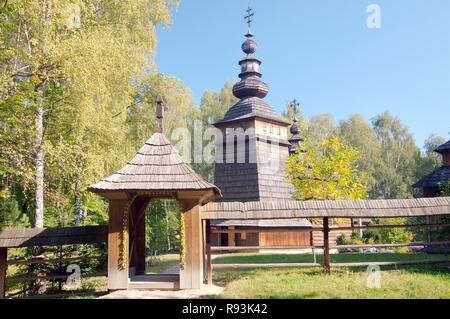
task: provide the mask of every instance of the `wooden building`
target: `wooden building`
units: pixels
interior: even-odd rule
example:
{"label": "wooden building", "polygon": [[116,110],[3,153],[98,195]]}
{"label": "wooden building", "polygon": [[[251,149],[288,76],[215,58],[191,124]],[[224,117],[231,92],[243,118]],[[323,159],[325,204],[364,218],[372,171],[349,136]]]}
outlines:
{"label": "wooden building", "polygon": [[[214,183],[221,189],[223,197],[216,199],[220,202],[268,202],[292,200],[293,186],[285,180],[285,167],[289,154],[296,153],[296,148],[303,139],[299,135],[299,131],[295,118],[290,130],[292,137],[288,140],[288,122],[277,114],[272,107],[263,100],[269,91],[268,85],[261,80],[260,66],[262,62],[254,56],[257,45],[250,30],[246,35],[246,39],[242,46],[245,57],[238,63],[241,67],[240,81],[233,86],[233,94],[240,100],[227,111],[223,119],[214,124],[222,133],[223,138],[216,143],[216,158]],[[311,231],[312,225],[307,219],[280,220],[274,219],[269,221],[244,221],[235,220],[217,221],[212,226],[224,229],[248,229],[253,231],[248,232],[224,234],[213,234],[213,242],[220,245],[231,246],[273,246],[284,245],[288,246],[313,245],[315,237]],[[271,231],[257,234],[256,230],[262,231],[265,227]],[[317,244],[322,239],[317,238]]]}
{"label": "wooden building", "polygon": [[413,185],[414,188],[419,188],[423,190],[424,197],[437,197],[440,191],[440,186],[448,185],[450,181],[450,139],[449,141],[439,146],[434,151],[442,155],[442,166],[430,174],[424,177]]}
{"label": "wooden building", "polygon": [[[239,233],[211,233],[211,245],[216,246],[227,246],[231,247],[238,246],[310,246],[312,243],[311,231],[313,226],[307,219],[297,218],[298,219],[278,220],[280,219],[257,220],[216,220],[209,222],[213,230],[228,229],[239,230]],[[302,229],[306,231],[298,231]]]}

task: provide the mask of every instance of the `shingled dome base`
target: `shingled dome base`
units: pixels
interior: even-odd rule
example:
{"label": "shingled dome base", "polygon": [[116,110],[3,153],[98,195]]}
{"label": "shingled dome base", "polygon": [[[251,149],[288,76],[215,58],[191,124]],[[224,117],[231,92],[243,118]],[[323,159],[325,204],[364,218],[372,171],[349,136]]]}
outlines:
{"label": "shingled dome base", "polygon": [[219,189],[214,185],[206,181],[191,168],[182,158],[171,144],[169,140],[161,133],[155,133],[145,144],[139,151],[134,158],[125,165],[122,169],[98,183],[90,186],[89,190],[94,192],[121,191],[155,191],[206,190],[211,189],[219,194]]}

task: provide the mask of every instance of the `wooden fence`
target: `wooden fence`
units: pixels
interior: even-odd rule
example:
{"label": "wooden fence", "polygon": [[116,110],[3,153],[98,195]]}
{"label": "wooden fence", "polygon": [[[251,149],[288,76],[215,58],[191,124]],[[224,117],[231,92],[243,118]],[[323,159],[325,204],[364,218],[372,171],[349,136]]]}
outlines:
{"label": "wooden fence", "polygon": [[[0,294],[0,298],[9,298],[21,296],[31,297],[33,296],[25,295],[32,290],[32,283],[36,281],[43,282],[52,281],[58,283],[58,294],[49,294],[48,297],[62,296],[66,294],[77,294],[77,290],[62,290],[63,283],[75,272],[67,272],[67,265],[94,260],[101,261],[106,261],[106,256],[99,255],[95,256],[78,256],[65,258],[52,256],[47,256],[44,258],[25,258],[6,260],[6,266],[37,265],[53,265],[55,270],[50,273],[47,273],[41,270],[36,271],[36,273],[25,273],[8,277],[5,274],[4,287]],[[28,282],[29,284],[22,289],[6,296],[6,282],[19,281]],[[84,278],[107,276],[107,271],[94,271],[96,272],[82,273],[79,275]],[[81,292],[82,294],[91,293],[98,293],[94,291],[90,291],[86,292]]]}
{"label": "wooden fence", "polygon": [[[356,249],[379,248],[411,247],[416,246],[450,246],[450,241],[401,243],[383,244],[340,245],[330,244],[330,232],[335,232],[362,229],[403,228],[434,228],[449,227],[450,224],[416,224],[372,225],[348,227],[329,227],[329,217],[323,218],[323,226],[309,229],[307,231],[323,233],[323,246],[315,245],[313,240],[310,245],[300,246],[246,246],[220,247],[211,245],[211,233],[234,233],[247,232],[250,230],[242,229],[235,229],[231,230],[223,229],[219,229],[211,230],[209,220],[205,220],[205,263],[204,267],[205,273],[205,282],[211,285],[213,269],[236,269],[259,268],[299,268],[322,267],[330,274],[333,267],[365,267],[374,265],[383,266],[409,265],[445,263],[450,263],[450,259],[419,260],[413,261],[360,262],[350,263],[331,263],[330,254],[330,249],[342,249],[349,248]],[[212,264],[212,257],[213,253],[225,253],[260,250],[298,250],[301,249],[311,249],[313,254],[313,261],[310,263],[258,263],[246,264],[242,263],[238,264]],[[318,264],[316,258],[316,249],[323,249],[323,264]],[[250,231],[258,233],[261,230],[253,229]]]}

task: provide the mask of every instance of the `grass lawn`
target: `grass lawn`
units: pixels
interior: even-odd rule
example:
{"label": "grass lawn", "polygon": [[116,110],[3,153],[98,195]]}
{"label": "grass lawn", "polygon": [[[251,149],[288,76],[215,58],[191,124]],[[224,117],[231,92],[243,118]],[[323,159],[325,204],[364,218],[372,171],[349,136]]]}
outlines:
{"label": "grass lawn", "polygon": [[[390,267],[381,267],[381,288],[367,288],[368,273],[365,268],[348,268],[334,269],[332,275],[327,275],[321,268],[299,269],[246,269],[214,270],[213,277],[215,281],[226,284],[226,289],[220,298],[380,298],[450,298],[450,270],[446,264],[439,264],[435,265],[422,265]],[[215,258],[212,263],[279,263],[312,262],[312,255],[272,254],[231,254]],[[450,259],[449,255],[405,254],[372,254],[351,253],[331,255],[331,260],[336,263],[349,262],[426,260],[433,259]],[[322,262],[322,255],[317,255],[318,262]]]}
{"label": "grass lawn", "polygon": [[171,267],[175,265],[180,263],[180,255],[178,254],[163,254],[165,255],[160,255],[157,260],[152,263],[147,269],[146,273],[149,274],[159,274],[167,270]]}

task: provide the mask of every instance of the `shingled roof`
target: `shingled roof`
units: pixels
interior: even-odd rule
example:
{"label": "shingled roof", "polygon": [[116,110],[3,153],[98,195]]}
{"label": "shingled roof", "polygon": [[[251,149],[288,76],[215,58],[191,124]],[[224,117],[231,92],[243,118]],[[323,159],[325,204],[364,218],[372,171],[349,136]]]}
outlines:
{"label": "shingled roof", "polygon": [[88,189],[93,192],[116,191],[162,191],[197,190],[206,190],[211,189],[219,194],[219,189],[214,185],[206,181],[191,168],[182,158],[164,135],[163,133],[155,133],[144,145],[138,152],[134,158],[130,161],[119,171],[96,184],[90,186]]}
{"label": "shingled roof", "polygon": [[30,247],[37,246],[49,246],[66,245],[83,244],[106,243],[108,240],[108,225],[101,225],[99,226],[67,227],[59,228],[48,228],[44,229],[38,228],[13,228],[0,231],[0,248]]}
{"label": "shingled roof", "polygon": [[230,218],[242,220],[249,219],[277,219],[310,218],[326,217],[335,218],[381,218],[404,217],[422,216],[445,215],[450,215],[450,197],[440,197],[436,198],[399,199],[387,200],[330,200],[292,201],[254,202],[211,202],[204,206],[202,210],[202,219],[218,220]]}
{"label": "shingled roof", "polygon": [[242,99],[229,109],[222,120],[219,121],[214,125],[219,126],[232,121],[242,120],[252,118],[260,118],[265,119],[276,122],[282,124],[288,125],[289,124],[276,113],[272,107],[259,97],[249,97]]}
{"label": "shingled roof", "polygon": [[442,154],[446,151],[449,151],[450,149],[450,139],[449,141],[441,145],[434,150],[434,151],[439,153]]}
{"label": "shingled roof", "polygon": [[210,224],[211,226],[222,227],[228,227],[232,226],[237,227],[258,227],[273,228],[282,227],[291,228],[289,227],[298,228],[310,228],[313,226],[309,220],[302,218],[296,218],[294,219],[277,219],[255,220],[212,220]]}
{"label": "shingled roof", "polygon": [[450,182],[450,166],[442,166],[435,171],[428,175],[424,177],[413,185],[412,187],[417,188],[432,188],[439,187],[449,182]]}

